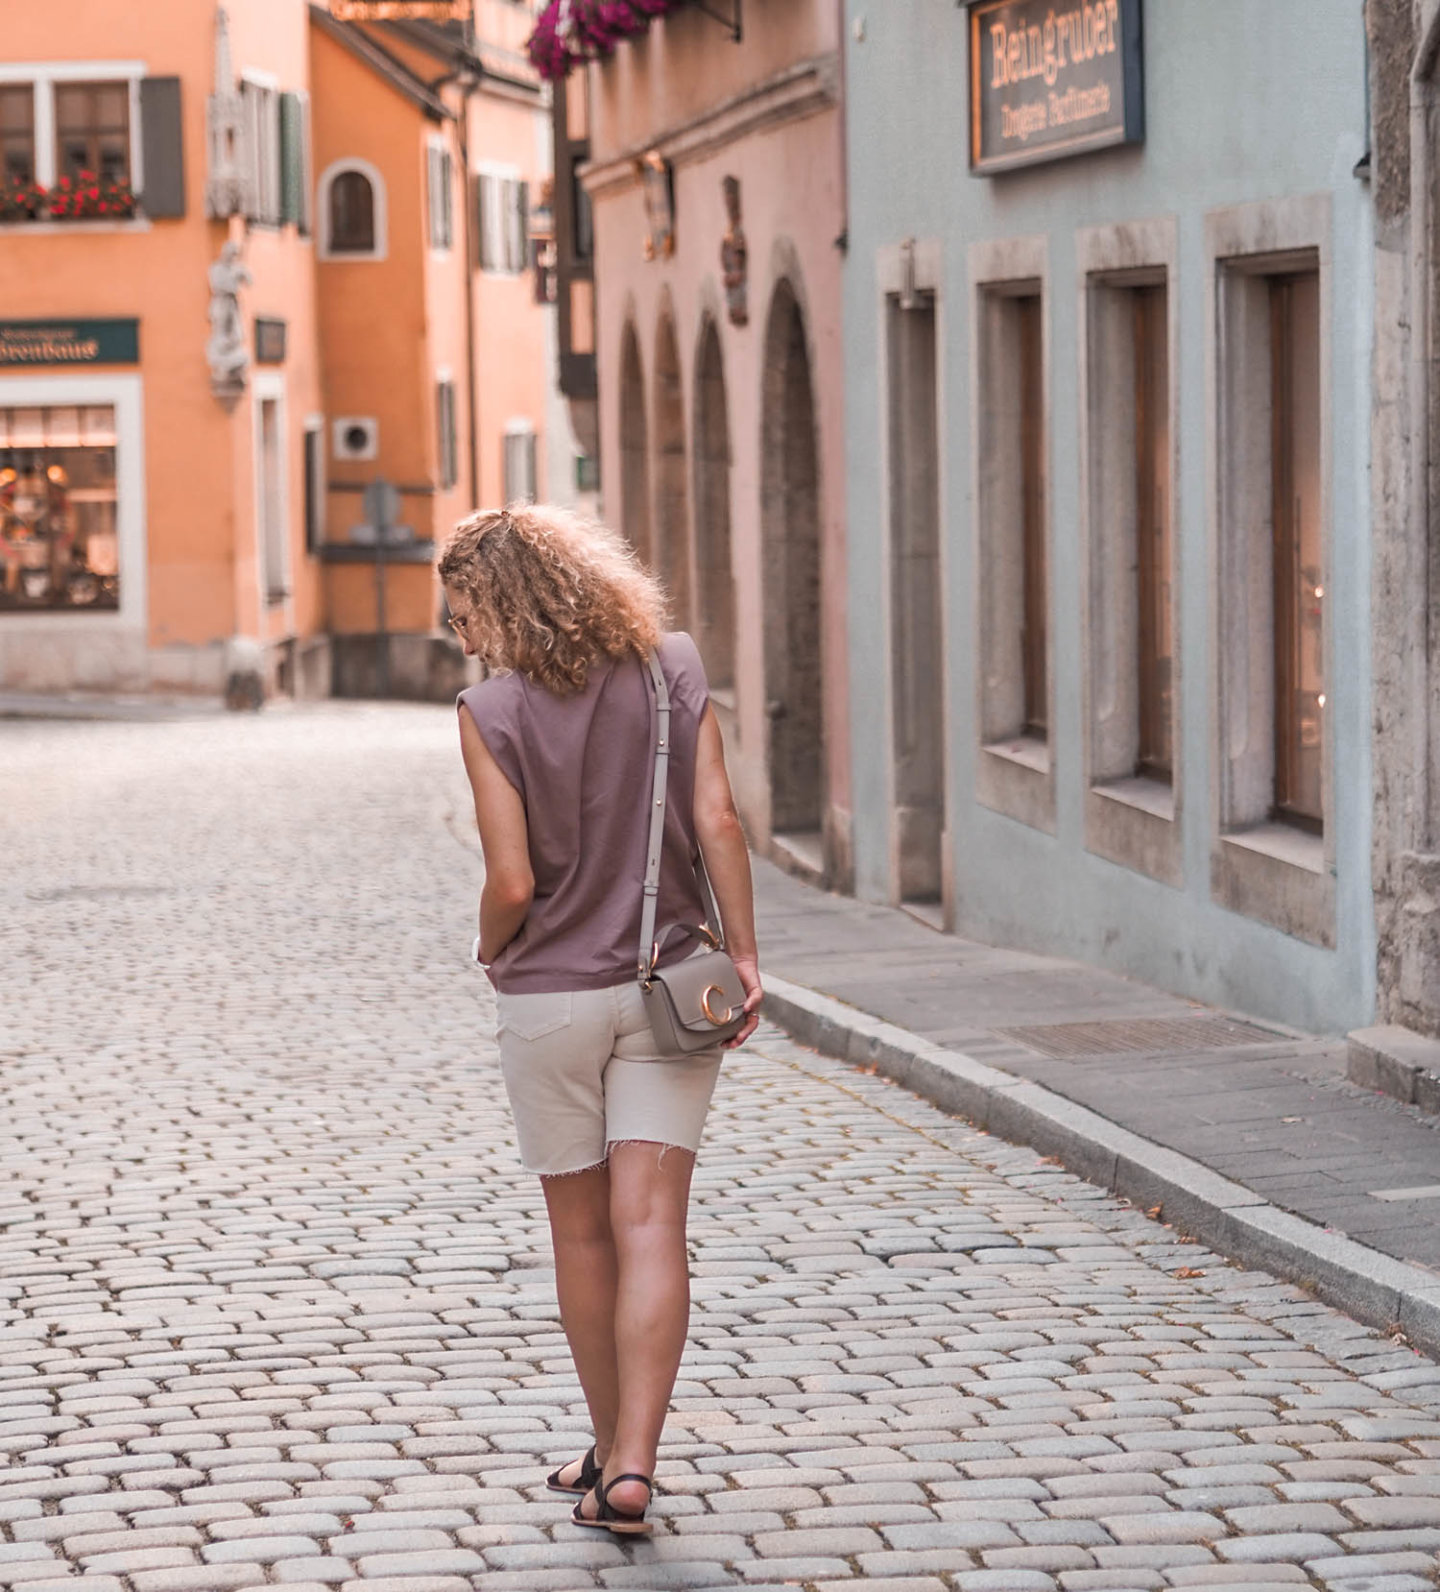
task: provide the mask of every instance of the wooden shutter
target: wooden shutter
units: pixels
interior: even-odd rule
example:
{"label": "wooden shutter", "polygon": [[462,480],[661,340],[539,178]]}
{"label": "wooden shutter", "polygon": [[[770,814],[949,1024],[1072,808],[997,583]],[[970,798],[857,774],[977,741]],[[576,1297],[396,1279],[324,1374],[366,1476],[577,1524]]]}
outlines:
{"label": "wooden shutter", "polygon": [[185,214],[183,135],[181,112],[181,79],[177,76],[144,77],[140,85],[140,128],[145,190],[141,197],[145,214],[154,219],[179,218]]}
{"label": "wooden shutter", "polygon": [[304,171],[303,112],[299,94],[291,92],[281,94],[279,108],[280,140],[280,222],[300,224],[303,212]]}
{"label": "wooden shutter", "polygon": [[524,272],[528,264],[528,185],[524,179],[517,179],[514,184],[514,222],[516,238],[515,258],[511,267],[518,272]]}

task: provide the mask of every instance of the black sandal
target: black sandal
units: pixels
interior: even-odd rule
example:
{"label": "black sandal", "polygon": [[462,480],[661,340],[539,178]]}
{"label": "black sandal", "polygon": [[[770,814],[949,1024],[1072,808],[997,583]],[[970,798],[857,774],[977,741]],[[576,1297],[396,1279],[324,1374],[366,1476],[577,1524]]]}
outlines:
{"label": "black sandal", "polygon": [[648,1535],[653,1531],[653,1523],[646,1519],[643,1511],[638,1515],[616,1509],[608,1500],[609,1491],[624,1480],[642,1482],[653,1496],[653,1484],[650,1478],[636,1473],[625,1473],[614,1478],[607,1483],[599,1483],[593,1490],[597,1500],[597,1515],[592,1519],[581,1515],[582,1500],[576,1505],[571,1520],[576,1524],[588,1528],[605,1530],[617,1536]]}
{"label": "black sandal", "polygon": [[592,1445],[581,1461],[581,1473],[574,1483],[565,1483],[560,1479],[562,1471],[573,1461],[564,1463],[547,1477],[546,1485],[549,1490],[570,1495],[582,1496],[592,1490],[602,1479],[602,1468],[596,1461],[596,1446]]}

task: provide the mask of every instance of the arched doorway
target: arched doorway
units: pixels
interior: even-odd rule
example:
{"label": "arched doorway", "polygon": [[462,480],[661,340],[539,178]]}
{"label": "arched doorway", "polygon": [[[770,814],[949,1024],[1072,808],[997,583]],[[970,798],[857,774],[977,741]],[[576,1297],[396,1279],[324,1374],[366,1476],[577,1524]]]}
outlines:
{"label": "arched doorway", "polygon": [[774,294],[767,321],[762,389],[761,518],[765,599],[764,639],[772,829],[773,833],[819,838],[824,818],[823,681],[821,650],[821,573],[818,453],[812,384],[803,316],[791,285],[782,279]]}
{"label": "arched doorway", "polygon": [[656,449],[654,496],[654,564],[670,595],[673,622],[684,629],[692,625],[690,595],[690,564],[685,431],[681,373],[673,321],[668,313],[662,315],[657,327],[655,357],[655,427]]}
{"label": "arched doorway", "polygon": [[633,324],[626,324],[622,338],[619,405],[619,427],[621,475],[621,528],[641,557],[649,563],[651,556],[648,443],[643,371],[637,337]]}
{"label": "arched doorway", "polygon": [[731,547],[730,496],[730,447],[725,385],[719,332],[713,319],[707,317],[702,328],[696,367],[694,416],[695,623],[697,640],[711,685],[726,691],[734,687],[735,602]]}

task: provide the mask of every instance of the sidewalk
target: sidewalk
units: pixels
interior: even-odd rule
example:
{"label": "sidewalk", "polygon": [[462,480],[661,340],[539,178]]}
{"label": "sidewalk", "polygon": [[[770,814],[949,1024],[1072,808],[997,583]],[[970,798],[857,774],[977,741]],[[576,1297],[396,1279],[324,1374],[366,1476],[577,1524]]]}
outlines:
{"label": "sidewalk", "polygon": [[[787,981],[845,1004],[862,1027],[865,1013],[1016,1080],[1028,1080],[1165,1149],[1178,1152],[1274,1205],[1398,1259],[1436,1270],[1440,1289],[1440,1119],[1346,1082],[1344,1038],[1315,1038],[1232,1017],[1092,967],[981,944],[936,932],[902,911],[822,893],[756,860],[757,915],[765,969]],[[820,1003],[797,1017],[780,998],[770,1014],[810,1044],[837,1018]]]}

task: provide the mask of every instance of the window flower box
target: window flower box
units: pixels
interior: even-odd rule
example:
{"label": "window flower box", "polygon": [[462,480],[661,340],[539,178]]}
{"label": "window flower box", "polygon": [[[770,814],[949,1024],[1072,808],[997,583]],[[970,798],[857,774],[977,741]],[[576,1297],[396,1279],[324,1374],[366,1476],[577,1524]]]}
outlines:
{"label": "window flower box", "polygon": [[99,176],[93,172],[81,170],[75,177],[63,176],[48,188],[32,181],[11,178],[0,184],[0,221],[87,219],[120,220],[134,218],[139,202],[127,182]]}

